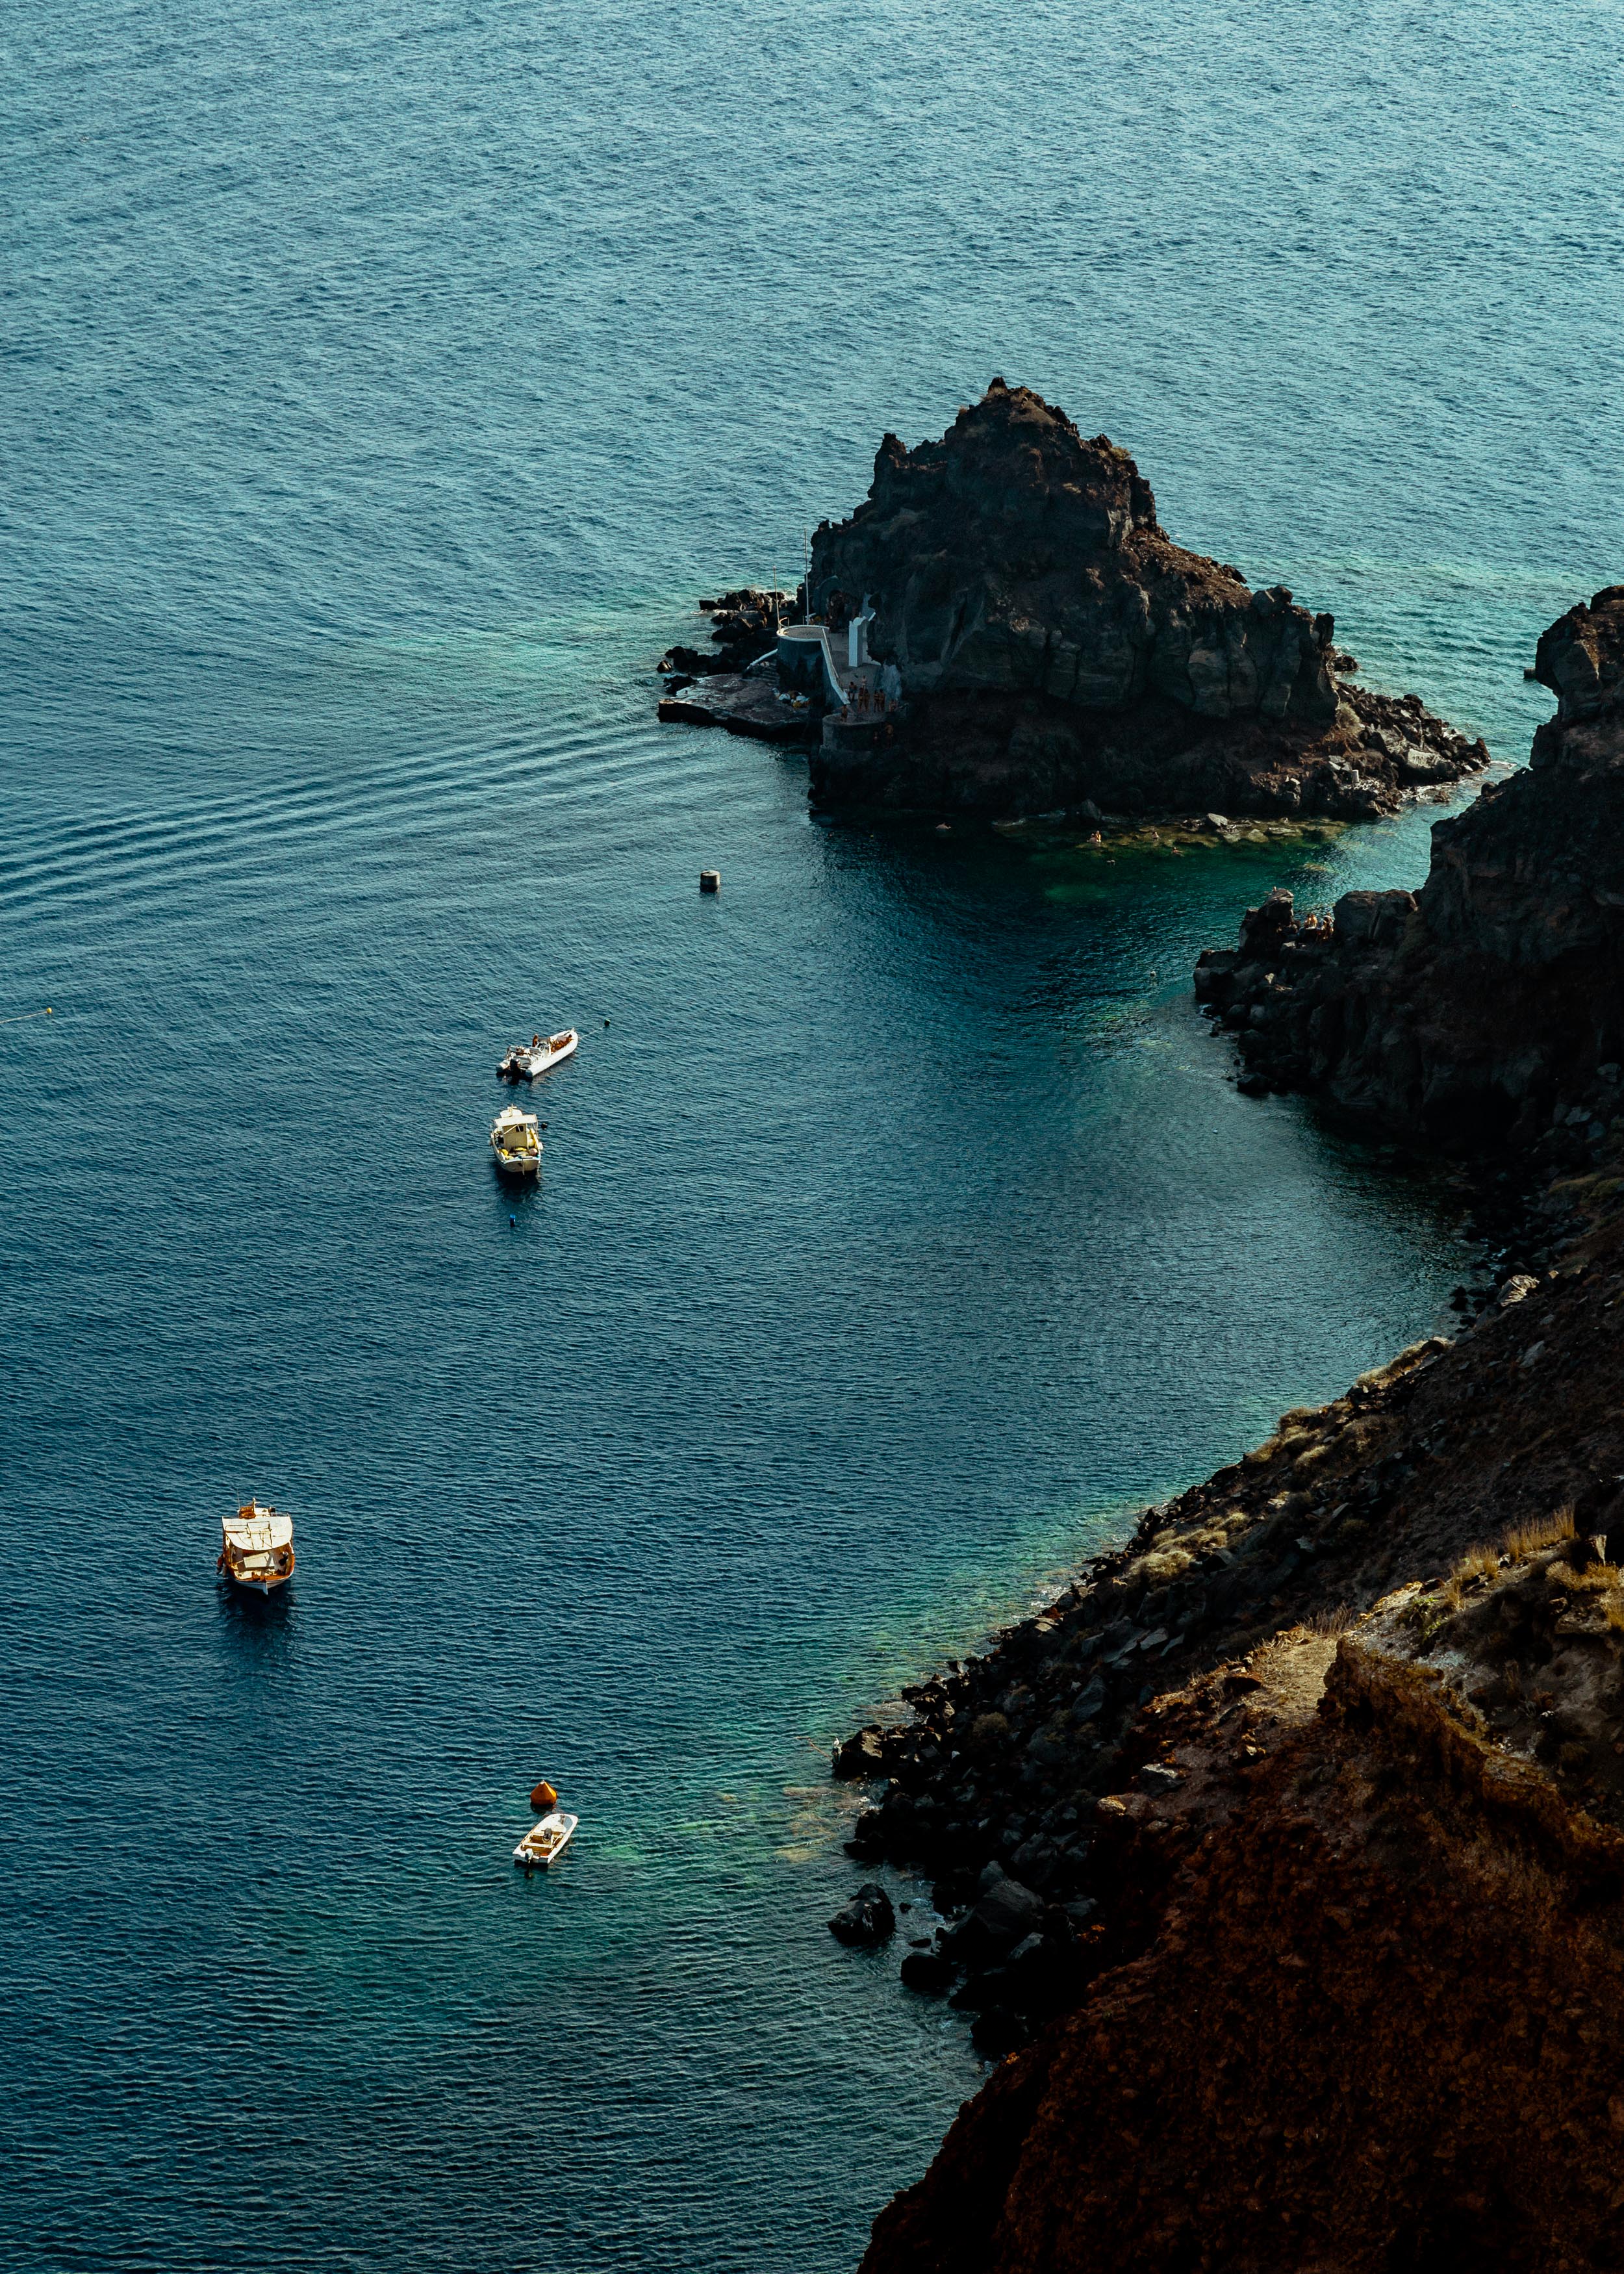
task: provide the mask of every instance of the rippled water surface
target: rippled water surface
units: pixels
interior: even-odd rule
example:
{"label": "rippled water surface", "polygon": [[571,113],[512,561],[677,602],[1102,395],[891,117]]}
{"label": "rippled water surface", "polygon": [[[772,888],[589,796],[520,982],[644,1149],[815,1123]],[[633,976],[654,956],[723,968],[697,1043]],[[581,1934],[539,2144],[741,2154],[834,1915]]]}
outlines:
{"label": "rippled water surface", "polygon": [[[1331,608],[1378,683],[1419,690],[1514,757],[1545,706],[1519,670],[1550,615],[1620,572],[1618,49],[1600,6],[1312,11],[1260,5],[658,9],[390,0],[16,0],[0,29],[5,92],[0,770],[0,1495],[5,2263],[29,2269],[823,2270],[843,2268],[980,2076],[960,2024],[824,1931],[853,1876],[823,1764],[833,1735],[1174,1488],[1434,1322],[1465,1254],[1443,1197],[1280,1103],[1239,1100],[1186,999],[1191,960],[1276,879],[1317,899],[1420,872],[1428,815],[1283,858],[1261,847],[1098,864],[997,840],[813,823],[798,764],[752,744],[653,726],[648,665],[707,586],[794,569],[804,523],[860,496],[883,429],[918,440],[1002,370],[1136,450],[1175,533]],[[545,1084],[545,1175],[521,1199],[496,1189],[485,1144],[501,1046],[568,1019],[583,1044]],[[268,1608],[216,1593],[219,1514],[252,1487],[296,1512],[299,1575]],[[506,1861],[543,1770],[584,1818],[560,1871],[527,1882]]]}

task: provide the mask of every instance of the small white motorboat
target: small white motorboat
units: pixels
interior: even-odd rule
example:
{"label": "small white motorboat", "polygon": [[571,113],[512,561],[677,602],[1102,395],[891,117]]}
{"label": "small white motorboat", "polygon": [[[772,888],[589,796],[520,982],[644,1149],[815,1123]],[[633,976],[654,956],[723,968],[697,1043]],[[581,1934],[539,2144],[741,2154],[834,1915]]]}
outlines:
{"label": "small white motorboat", "polygon": [[491,1126],[490,1141],[498,1170],[509,1174],[531,1175],[538,1173],[542,1148],[538,1117],[523,1113],[517,1106],[511,1106],[500,1112]]}
{"label": "small white motorboat", "polygon": [[574,1053],[579,1043],[579,1033],[571,1028],[545,1037],[533,1035],[530,1046],[513,1045],[499,1065],[499,1075],[508,1080],[532,1079]]}
{"label": "small white motorboat", "polygon": [[561,1854],[575,1833],[579,1820],[577,1815],[554,1810],[542,1818],[521,1841],[513,1852],[514,1864],[527,1868],[547,1867]]}

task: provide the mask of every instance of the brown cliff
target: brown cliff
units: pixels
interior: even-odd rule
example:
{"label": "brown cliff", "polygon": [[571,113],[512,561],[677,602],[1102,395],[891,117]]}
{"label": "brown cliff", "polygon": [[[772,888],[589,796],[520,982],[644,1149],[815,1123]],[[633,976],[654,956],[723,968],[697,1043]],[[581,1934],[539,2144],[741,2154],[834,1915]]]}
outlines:
{"label": "brown cliff", "polygon": [[[957,2123],[935,2170],[878,2221],[865,2274],[1176,2274],[1229,2268],[1355,2274],[1604,2268],[1624,2255],[1624,2195],[1614,2158],[1623,2124],[1616,2017],[1624,1984],[1623,1851],[1613,1774],[1604,1816],[1496,1736],[1457,1683],[1414,1654],[1432,1610],[1410,1589],[1337,1642],[1299,1629],[1257,1656],[1257,1686],[1237,1699],[1218,1675],[1162,1703],[1160,1736],[1169,1788],[1123,1800],[1117,1873],[1159,1919],[1149,1946],[1101,1974],[1078,2010],[1000,2074]],[[1606,1705],[1574,1721],[1616,1771],[1610,1737],[1619,1704],[1618,1571],[1608,1566],[1587,1635],[1564,1650],[1599,1666]],[[1577,1593],[1582,1575],[1548,1554],[1497,1569],[1467,1615],[1492,1622],[1499,1594]]]}
{"label": "brown cliff", "polygon": [[1093,2274],[1094,2269],[1360,2274],[1486,2265],[1548,2274],[1624,2263],[1624,2191],[1613,2165],[1624,2126],[1624,1596],[1615,1557],[1624,1517],[1624,1233],[1615,1175],[1579,1189],[1591,1214],[1553,1273],[1519,1276],[1470,1333],[1419,1346],[1322,1410],[1289,1414],[1267,1445],[1162,1510],[1054,1608],[918,1700],[913,1727],[870,1734],[890,1773],[869,1840],[931,1866],[953,1852],[952,1823],[920,1822],[994,1792],[993,1820],[964,1834],[1023,1877],[1045,1907],[1034,1946],[956,1952],[974,1996],[1029,2038],[963,2112],[929,2172],[879,2217],[864,2274]]}
{"label": "brown cliff", "polygon": [[1238,950],[1203,956],[1196,991],[1234,1029],[1255,1085],[1310,1089],[1391,1133],[1478,1154],[1507,1148],[1554,1171],[1613,1148],[1624,1104],[1624,587],[1612,587],[1560,619],[1540,639],[1535,673],[1558,697],[1558,712],[1536,734],[1528,772],[1487,787],[1463,815],[1436,825],[1430,874],[1420,891],[1345,895],[1330,922],[1298,921],[1289,895],[1277,892],[1245,919]]}
{"label": "brown cliff", "polygon": [[811,762],[816,802],[917,810],[977,809],[998,815],[1093,805],[1123,814],[1202,811],[1368,818],[1486,763],[1486,752],[1425,712],[1417,697],[1397,704],[1343,681],[1329,614],[1310,615],[1282,586],[1252,591],[1237,569],[1178,547],[1159,526],[1153,493],[1130,456],[1103,436],[1086,440],[1064,414],[1029,390],[995,380],[981,403],[963,410],[945,436],[910,451],[889,433],[877,454],[869,498],[845,522],[816,531],[808,590],[813,609],[834,618],[871,599],[870,654],[894,669],[900,705],[883,725],[843,734],[831,720]]}

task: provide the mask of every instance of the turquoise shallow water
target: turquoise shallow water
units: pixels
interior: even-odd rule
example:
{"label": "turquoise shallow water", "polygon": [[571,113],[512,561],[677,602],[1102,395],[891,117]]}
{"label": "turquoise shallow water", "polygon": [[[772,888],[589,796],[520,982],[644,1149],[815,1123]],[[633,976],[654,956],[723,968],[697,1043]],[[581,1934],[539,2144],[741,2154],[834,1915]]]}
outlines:
{"label": "turquoise shallow water", "polygon": [[[936,431],[999,369],[1136,449],[1174,532],[1332,607],[1377,682],[1417,689],[1515,757],[1545,704],[1519,671],[1548,617],[1619,571],[1617,56],[1600,9],[1366,10],[1355,24],[1275,7],[689,10],[20,0],[7,19],[0,840],[0,1348],[2,1983],[10,2020],[5,2260],[31,2269],[837,2269],[979,2078],[960,2025],[823,1931],[852,1875],[823,1764],[836,1732],[1169,1490],[1434,1322],[1464,1252],[1443,1198],[1280,1104],[1238,1100],[1186,999],[1190,962],[1278,877],[1315,898],[1419,873],[1426,814],[1289,861],[1257,847],[1095,869],[1003,844],[815,825],[797,765],[748,744],[654,727],[647,667],[703,588],[793,567],[804,520],[856,500],[881,430]],[[584,1043],[545,1086],[545,1177],[523,1201],[495,1191],[484,1148],[503,1044],[568,1018]],[[218,1514],[253,1487],[297,1514],[300,1574],[268,1616],[215,1592]],[[585,1818],[560,1872],[526,1884],[505,1860],[543,1769]]]}

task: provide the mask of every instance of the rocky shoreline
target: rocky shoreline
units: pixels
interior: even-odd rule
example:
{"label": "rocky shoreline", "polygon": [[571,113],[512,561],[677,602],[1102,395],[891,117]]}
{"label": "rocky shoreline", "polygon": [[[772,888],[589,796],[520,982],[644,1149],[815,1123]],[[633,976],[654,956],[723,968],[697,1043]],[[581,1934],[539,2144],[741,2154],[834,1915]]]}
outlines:
{"label": "rocky shoreline", "polygon": [[[1321,1408],[1286,1412],[1268,1442],[1140,1519],[1132,1538],[974,1660],[904,1694],[912,1719],[861,1729],[836,1751],[835,1774],[868,1785],[852,1851],[930,1877],[942,1931],[901,1962],[904,1984],[974,2011],[976,2044],[999,2064],[926,2175],[877,2219],[866,2274],[1068,2269],[1496,2267],[1599,2270],[1624,2261],[1624,2198],[1592,2151],[1624,2132],[1617,2007],[1624,1950],[1624,1108],[1616,1112],[1614,909],[1624,898],[1624,587],[1553,626],[1537,666],[1560,698],[1530,771],[1436,829],[1432,875],[1418,895],[1347,895],[1330,925],[1300,923],[1283,895],[1250,913],[1235,954],[1204,958],[1202,986],[1263,1088],[1301,1086],[1412,1142],[1453,1139],[1492,1266],[1493,1287],[1457,1292],[1462,1330],[1418,1343]],[[1514,1111],[1439,1115],[1440,1096],[1483,1096],[1512,1064],[1523,1073]]]}
{"label": "rocky shoreline", "polygon": [[1205,953],[1196,973],[1196,995],[1236,1036],[1251,1088],[1307,1090],[1382,1132],[1467,1156],[1517,1157],[1547,1178],[1613,1155],[1624,1133],[1624,586],[1569,611],[1540,638],[1534,673],[1558,697],[1557,713],[1538,731],[1527,772],[1488,786],[1466,811],[1435,826],[1430,874],[1419,891],[1346,894],[1328,919],[1297,919],[1291,895],[1277,892],[1245,915],[1236,950]]}

